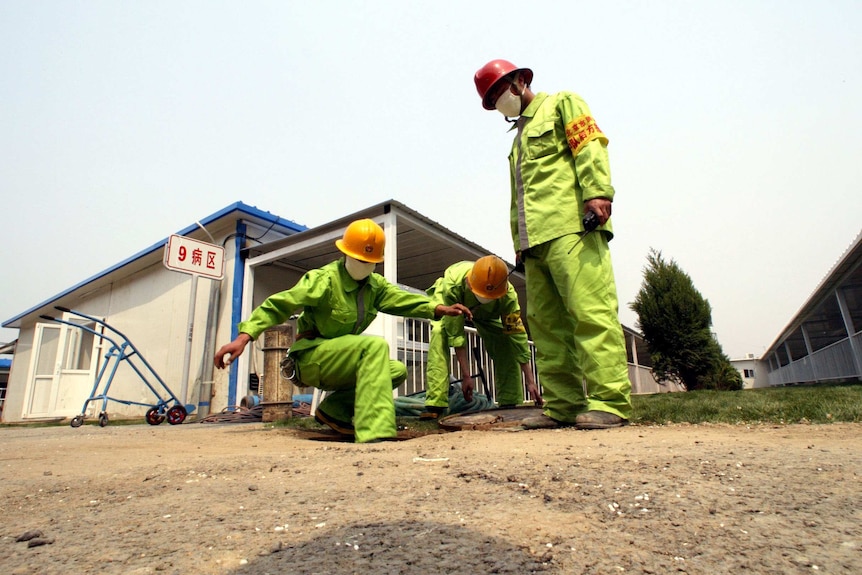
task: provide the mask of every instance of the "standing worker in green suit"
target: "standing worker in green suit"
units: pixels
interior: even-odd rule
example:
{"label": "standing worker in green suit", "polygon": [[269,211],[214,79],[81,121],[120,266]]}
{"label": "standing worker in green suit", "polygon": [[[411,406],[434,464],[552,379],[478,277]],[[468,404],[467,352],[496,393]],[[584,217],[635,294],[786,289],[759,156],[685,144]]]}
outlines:
{"label": "standing worker in green suit", "polygon": [[[508,281],[508,270],[504,261],[490,254],[474,262],[464,261],[451,265],[427,292],[435,301],[448,306],[462,304],[472,311],[472,321],[494,363],[496,402],[501,407],[514,407],[524,402],[521,375],[523,374],[529,394],[540,407],[542,400],[534,379],[530,363],[531,357],[526,332],[521,319],[518,298],[513,286]],[[466,401],[472,401],[474,386],[467,357],[465,327],[466,316],[461,315],[432,320],[426,372],[426,407],[419,419],[436,419],[447,411],[448,403],[450,348],[454,348],[462,376],[461,387]]]}
{"label": "standing worker in green suit", "polygon": [[362,334],[380,312],[401,316],[431,319],[446,315],[471,317],[470,310],[462,305],[440,305],[424,295],[410,293],[392,284],[372,271],[384,258],[385,235],[382,228],[369,218],[352,222],[335,244],[345,257],[305,274],[294,287],[271,296],[255,309],[249,318],[239,324],[237,337],[216,352],[214,363],[217,368],[223,369],[242,353],[247,344],[266,330],[287,321],[293,313],[301,308],[302,312],[297,319],[297,337],[289,352],[295,364],[301,384],[330,392],[317,408],[315,416],[318,421],[345,435],[355,435],[355,442],[364,443],[397,437],[392,390],[407,379],[406,365],[389,358],[389,346],[384,338]]}
{"label": "standing worker in green suit", "polygon": [[[474,82],[485,109],[498,111],[517,129],[509,157],[511,191],[510,220],[514,249],[526,272],[528,321],[536,348],[539,377],[544,393],[546,416],[561,424],[572,424],[582,429],[602,429],[626,425],[632,413],[625,341],[618,315],[618,302],[608,243],[613,236],[610,219],[615,191],[611,183],[607,147],[608,141],[582,97],[570,92],[532,93],[533,72],[528,68],[520,68],[505,60],[492,60],[475,73]],[[597,220],[598,228],[591,232],[590,218]]]}

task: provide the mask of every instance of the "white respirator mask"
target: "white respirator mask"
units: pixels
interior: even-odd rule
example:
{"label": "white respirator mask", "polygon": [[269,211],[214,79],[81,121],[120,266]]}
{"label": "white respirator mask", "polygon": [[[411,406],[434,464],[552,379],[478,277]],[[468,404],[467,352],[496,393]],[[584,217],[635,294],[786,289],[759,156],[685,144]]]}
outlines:
{"label": "white respirator mask", "polygon": [[522,99],[521,95],[514,95],[509,88],[504,93],[499,96],[495,104],[495,108],[506,117],[510,117],[512,118],[520,116],[522,103]]}
{"label": "white respirator mask", "polygon": [[481,305],[482,304],[486,304],[491,302],[495,300],[494,299],[480,296],[474,293],[474,295]]}
{"label": "white respirator mask", "polygon": [[370,276],[377,264],[373,262],[364,262],[348,256],[345,256],[345,267],[348,273],[354,280],[359,281],[363,280]]}

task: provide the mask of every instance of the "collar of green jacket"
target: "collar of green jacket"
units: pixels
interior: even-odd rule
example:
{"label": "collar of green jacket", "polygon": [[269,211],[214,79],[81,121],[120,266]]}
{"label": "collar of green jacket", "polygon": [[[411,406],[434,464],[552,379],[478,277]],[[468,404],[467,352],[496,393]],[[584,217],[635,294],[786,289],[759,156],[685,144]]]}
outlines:
{"label": "collar of green jacket", "polygon": [[547,98],[548,94],[543,92],[535,94],[533,99],[527,107],[522,113],[521,116],[526,117],[533,117],[538,109],[541,105],[543,101]]}

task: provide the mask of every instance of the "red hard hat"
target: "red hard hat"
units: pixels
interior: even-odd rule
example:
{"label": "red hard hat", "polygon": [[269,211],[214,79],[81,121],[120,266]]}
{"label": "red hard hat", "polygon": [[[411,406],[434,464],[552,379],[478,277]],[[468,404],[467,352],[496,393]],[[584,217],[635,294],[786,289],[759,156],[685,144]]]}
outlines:
{"label": "red hard hat", "polygon": [[495,106],[487,100],[487,96],[497,82],[506,76],[514,72],[522,72],[526,84],[530,85],[534,74],[530,68],[519,68],[507,60],[497,59],[489,62],[477,71],[474,77],[476,88],[482,100],[483,107],[488,110],[493,110]]}

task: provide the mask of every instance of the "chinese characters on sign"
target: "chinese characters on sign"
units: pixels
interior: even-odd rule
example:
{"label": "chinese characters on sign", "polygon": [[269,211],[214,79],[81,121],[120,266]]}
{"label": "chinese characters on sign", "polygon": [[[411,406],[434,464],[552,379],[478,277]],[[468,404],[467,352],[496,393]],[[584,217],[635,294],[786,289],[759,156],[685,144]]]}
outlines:
{"label": "chinese characters on sign", "polygon": [[164,263],[167,268],[176,271],[204,276],[215,279],[222,279],[224,271],[224,248],[219,246],[178,235],[172,235],[168,240],[165,251]]}

